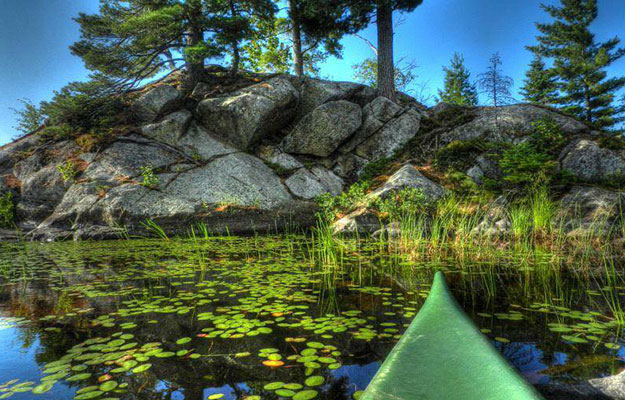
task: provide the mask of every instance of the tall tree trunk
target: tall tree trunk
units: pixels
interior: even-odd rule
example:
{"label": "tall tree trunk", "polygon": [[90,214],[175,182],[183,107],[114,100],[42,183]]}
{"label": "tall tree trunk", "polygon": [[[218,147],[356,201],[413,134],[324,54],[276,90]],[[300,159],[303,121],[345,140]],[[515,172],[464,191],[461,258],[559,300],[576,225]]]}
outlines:
{"label": "tall tree trunk", "polygon": [[379,95],[394,101],[396,100],[395,77],[393,49],[393,27],[392,8],[388,1],[381,1],[377,7],[377,24],[378,46],[378,59],[377,82]]}
{"label": "tall tree trunk", "polygon": [[295,74],[299,77],[303,77],[304,73],[302,46],[301,29],[298,21],[295,0],[289,0],[289,11],[292,28],[293,53],[294,65]]}
{"label": "tall tree trunk", "polygon": [[[186,76],[182,85],[182,90],[186,93],[190,93],[201,79],[204,73],[204,60],[199,60],[189,56],[186,56],[185,62],[186,70]],[[203,31],[199,22],[201,18],[201,7],[199,5],[190,10],[189,19],[189,28],[187,35],[186,46],[191,47],[195,46],[203,42]]]}
{"label": "tall tree trunk", "polygon": [[[231,43],[232,51],[232,62],[230,72],[230,76],[236,76],[238,72],[239,68],[240,60],[240,54],[238,46],[238,41],[233,39]],[[237,10],[233,0],[229,1],[230,10],[232,17],[235,18],[238,16]]]}
{"label": "tall tree trunk", "polygon": [[586,85],[584,89],[585,99],[585,105],[586,119],[589,124],[592,124],[592,120],[593,118],[591,102],[590,95],[590,88]]}

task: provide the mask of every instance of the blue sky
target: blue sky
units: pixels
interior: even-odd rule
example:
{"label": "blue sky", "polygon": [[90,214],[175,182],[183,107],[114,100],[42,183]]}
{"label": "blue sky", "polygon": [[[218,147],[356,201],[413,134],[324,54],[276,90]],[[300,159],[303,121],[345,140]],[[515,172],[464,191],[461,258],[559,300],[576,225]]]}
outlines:
{"label": "blue sky", "polygon": [[[490,54],[499,51],[504,62],[503,68],[515,81],[515,93],[522,84],[524,73],[532,56],[523,47],[532,44],[537,33],[533,22],[549,20],[539,7],[540,0],[426,0],[413,13],[404,15],[406,21],[396,30],[395,49],[396,57],[415,61],[417,65],[418,83],[426,88],[426,93],[436,94],[436,90],[442,86],[443,77],[442,66],[447,64],[455,51],[463,53],[468,67],[474,77],[485,69]],[[20,107],[19,98],[28,98],[36,103],[50,98],[53,90],[60,88],[70,81],[85,80],[88,74],[80,60],[69,53],[68,46],[78,38],[78,26],[70,19],[80,12],[95,13],[98,7],[98,0],[4,0],[0,6],[0,107],[0,144],[7,143],[17,132],[12,128],[16,123],[11,107]],[[351,36],[343,39],[345,51],[342,59],[330,59],[323,66],[321,72],[324,77],[340,80],[353,80],[353,65],[373,55],[371,50],[361,39]],[[599,0],[599,16],[592,28],[600,41],[616,35],[625,40],[625,8],[620,0]],[[625,58],[610,67],[609,74],[625,75]],[[375,42],[375,29],[371,27],[360,34]],[[557,0],[546,0],[542,3],[555,4]]]}

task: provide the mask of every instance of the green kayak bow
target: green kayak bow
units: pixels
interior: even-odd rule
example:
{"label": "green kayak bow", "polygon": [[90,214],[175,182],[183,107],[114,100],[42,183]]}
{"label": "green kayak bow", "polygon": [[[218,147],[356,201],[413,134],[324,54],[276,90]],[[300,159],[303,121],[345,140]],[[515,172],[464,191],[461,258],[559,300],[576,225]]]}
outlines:
{"label": "green kayak bow", "polygon": [[429,296],[420,311],[384,362],[363,394],[360,400],[543,400],[532,386],[528,384],[492,345],[488,339],[480,332],[454,299],[447,286],[442,272],[437,272]]}

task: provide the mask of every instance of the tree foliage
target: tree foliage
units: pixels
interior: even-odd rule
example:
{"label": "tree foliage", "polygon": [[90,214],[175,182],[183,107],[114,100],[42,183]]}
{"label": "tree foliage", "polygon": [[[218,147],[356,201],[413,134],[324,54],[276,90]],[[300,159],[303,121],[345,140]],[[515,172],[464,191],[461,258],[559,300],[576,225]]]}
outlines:
{"label": "tree foliage", "polygon": [[72,52],[83,59],[87,67],[108,77],[118,88],[130,88],[167,71],[172,71],[184,66],[191,84],[201,78],[205,59],[221,57],[229,50],[233,61],[233,71],[237,69],[239,56],[238,51],[240,42],[253,36],[252,16],[267,19],[272,19],[276,10],[274,3],[270,0],[102,0],[98,14],[89,15],[82,13],[75,19],[80,25],[81,39],[70,47]]}
{"label": "tree foliage", "polygon": [[[368,58],[353,66],[354,70],[354,78],[356,81],[375,88],[377,87],[377,76],[378,64],[376,58]],[[414,71],[415,67],[413,63],[409,63],[404,66],[396,65],[395,70],[395,86],[397,91],[407,91],[410,84],[413,83],[416,78]]]}
{"label": "tree foliage", "polygon": [[483,73],[478,76],[478,84],[488,99],[490,104],[496,107],[503,105],[508,104],[514,100],[510,90],[514,82],[511,77],[504,74],[501,68],[502,64],[502,61],[499,53],[494,53],[489,60],[489,66],[486,72]]}
{"label": "tree foliage", "polygon": [[614,104],[615,93],[625,86],[625,77],[607,77],[606,68],[625,55],[625,48],[619,47],[620,39],[615,37],[604,42],[597,42],[594,35],[590,30],[590,26],[598,16],[597,0],[561,0],[560,5],[542,5],[543,9],[553,18],[553,22],[536,24],[540,34],[537,38],[538,44],[527,48],[535,53],[553,60],[552,72],[558,81],[559,87],[563,95],[558,101],[565,111],[578,117],[597,128],[609,128],[622,120],[622,110]]}
{"label": "tree foliage", "polygon": [[11,109],[16,115],[18,124],[13,128],[23,134],[28,134],[38,129],[45,121],[45,116],[39,107],[33,104],[31,100],[25,98],[18,100],[22,105],[21,109],[11,108]]}
{"label": "tree foliage", "polygon": [[439,95],[440,101],[465,106],[474,106],[478,104],[478,98],[476,85],[470,81],[470,73],[464,65],[464,57],[456,52],[451,59],[451,63],[449,67],[443,67],[443,71],[445,72],[444,89],[438,91]]}
{"label": "tree foliage", "polygon": [[393,49],[394,36],[393,15],[393,11],[406,12],[410,12],[417,8],[421,4],[423,0],[353,0],[350,5],[351,17],[357,22],[357,26],[363,27],[372,22],[375,21],[377,29],[377,86],[379,94],[392,100],[396,99],[396,89],[395,85],[396,73]]}
{"label": "tree foliage", "polygon": [[549,105],[557,103],[559,98],[558,85],[557,80],[552,70],[547,68],[541,56],[537,54],[532,61],[529,69],[526,73],[526,77],[523,85],[520,91],[526,101],[536,104]]}

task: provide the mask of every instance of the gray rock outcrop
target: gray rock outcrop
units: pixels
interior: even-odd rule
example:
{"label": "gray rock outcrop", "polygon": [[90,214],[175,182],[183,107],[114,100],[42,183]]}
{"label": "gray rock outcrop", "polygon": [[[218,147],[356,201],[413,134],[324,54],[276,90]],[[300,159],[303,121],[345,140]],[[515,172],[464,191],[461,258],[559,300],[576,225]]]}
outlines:
{"label": "gray rock outcrop", "polygon": [[[532,123],[542,119],[550,119],[558,123],[563,133],[568,136],[578,135],[589,131],[588,127],[575,119],[545,108],[528,104],[517,104],[503,107],[480,107],[475,110],[473,118],[470,122],[462,124],[441,136],[441,143],[449,143],[456,140],[464,141],[478,138],[488,141],[511,141],[515,138],[527,135],[532,129]],[[445,112],[447,108],[440,108],[440,112]]]}
{"label": "gray rock outcrop", "polygon": [[563,150],[560,156],[562,168],[572,173],[580,180],[588,182],[599,182],[615,176],[625,174],[625,152],[601,148],[598,143],[589,139],[581,139],[573,142]]}
{"label": "gray rock outcrop", "polygon": [[298,123],[290,134],[283,139],[282,147],[287,153],[304,154],[322,157],[326,157],[330,155],[362,125],[362,114],[360,105],[343,100],[326,103],[318,107],[308,114]]}
{"label": "gray rock outcrop", "polygon": [[158,118],[161,115],[173,110],[178,106],[179,106],[182,99],[182,94],[176,89],[167,85],[161,85],[150,90],[135,100],[131,107],[132,111],[139,121],[144,122],[151,122]]}
{"label": "gray rock outcrop", "polygon": [[278,134],[294,117],[297,110],[299,94],[288,79],[284,77],[277,77],[222,97],[204,99],[198,104],[197,111],[205,128],[243,150],[250,149],[268,134]]}

